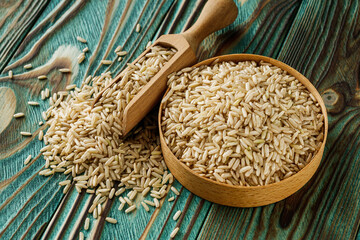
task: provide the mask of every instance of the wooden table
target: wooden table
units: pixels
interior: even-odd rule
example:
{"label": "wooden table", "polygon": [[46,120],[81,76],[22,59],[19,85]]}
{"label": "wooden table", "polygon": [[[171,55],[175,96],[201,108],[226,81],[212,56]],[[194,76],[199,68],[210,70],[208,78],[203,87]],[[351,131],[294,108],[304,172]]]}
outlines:
{"label": "wooden table", "polygon": [[[141,209],[130,215],[117,211],[118,203],[112,204],[108,215],[117,217],[119,223],[114,225],[101,223],[96,231],[102,239],[168,239],[176,224],[181,228],[176,238],[203,239],[300,239],[359,239],[360,207],[359,117],[360,113],[360,11],[359,1],[283,0],[279,1],[239,0],[237,4],[239,9],[238,19],[231,26],[206,38],[198,52],[198,60],[217,55],[232,53],[254,53],[269,56],[280,60],[295,68],[309,78],[323,96],[329,115],[329,135],[322,164],[313,178],[305,187],[289,198],[278,203],[263,207],[245,209],[221,206],[201,199],[175,183],[181,194],[173,203],[166,202],[160,209],[148,213]],[[58,182],[65,178],[61,173],[51,177],[38,176],[38,172],[44,167],[44,159],[38,154],[43,145],[36,137],[22,137],[18,132],[26,130],[36,134],[40,128],[41,112],[48,107],[48,102],[40,100],[40,91],[48,86],[53,93],[64,88],[70,81],[78,84],[89,74],[94,75],[109,70],[117,74],[129,62],[142,52],[148,42],[157,39],[161,34],[181,32],[193,24],[206,0],[138,0],[134,1],[116,0],[100,1],[72,0],[13,0],[0,2],[0,96],[0,239],[65,238],[78,238],[78,232],[83,231],[87,237],[90,233],[82,229],[86,211],[92,199],[90,195],[77,193],[74,189],[64,196]],[[115,59],[114,49],[121,44],[129,53],[122,62],[117,62],[109,67],[100,66],[101,59]],[[76,57],[86,45],[90,49],[83,64],[78,64]],[[73,74],[66,76],[55,70],[64,67],[73,68]],[[184,211],[178,223],[171,219],[178,208]],[[25,119],[12,119],[13,112],[26,112]],[[31,107],[26,104],[29,99],[40,101],[40,107]],[[47,73],[49,79],[45,81],[37,80],[38,73]],[[36,158],[24,167],[24,159],[30,154]],[[83,36],[89,43],[84,44],[77,41],[76,36]],[[10,68],[14,73],[13,80],[7,76]],[[138,22],[142,27],[139,33],[134,30]],[[32,63],[32,70],[25,70],[23,66]]]}

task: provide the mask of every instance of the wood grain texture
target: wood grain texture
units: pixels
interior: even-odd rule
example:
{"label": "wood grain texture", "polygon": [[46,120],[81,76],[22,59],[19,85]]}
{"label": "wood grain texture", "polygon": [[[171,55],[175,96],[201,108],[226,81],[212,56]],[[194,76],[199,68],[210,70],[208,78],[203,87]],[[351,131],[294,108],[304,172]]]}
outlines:
{"label": "wood grain texture", "polygon": [[11,1],[1,1],[0,6],[0,16],[2,16],[0,20],[0,72],[1,72],[10,59],[14,53],[17,47],[21,42],[24,37],[28,32],[47,4],[47,0],[26,1],[16,0]]}
{"label": "wood grain texture", "polygon": [[[144,49],[148,41],[155,41],[161,34],[178,33],[188,28],[195,22],[206,0],[129,0],[85,1],[81,0],[25,1],[11,0],[0,3],[0,31],[0,89],[0,219],[0,239],[31,239],[35,238],[54,239],[61,236],[65,239],[77,238],[80,230],[88,237],[92,232],[102,239],[168,239],[173,228],[179,223],[180,229],[176,238],[203,239],[354,239],[358,234],[360,218],[359,187],[359,112],[360,96],[359,87],[360,25],[359,2],[354,0],[342,1],[288,0],[273,1],[267,0],[237,1],[239,15],[234,24],[209,36],[200,46],[196,56],[201,60],[216,55],[232,53],[252,53],[265,55],[281,60],[298,70],[313,82],[322,95],[329,114],[329,135],[322,163],[314,178],[301,190],[286,200],[264,207],[246,209],[226,207],[211,203],[193,195],[176,181],[174,185],[181,193],[172,204],[166,200],[175,194],[170,193],[159,209],[148,212],[141,208],[135,212],[127,215],[116,210],[120,202],[116,199],[109,203],[108,216],[117,218],[118,224],[91,221],[91,230],[83,231],[86,210],[94,199],[86,193],[78,194],[73,188],[65,197],[57,183],[66,177],[59,174],[49,178],[37,175],[44,165],[44,159],[38,154],[43,144],[34,137],[26,138],[19,136],[19,131],[28,130],[35,133],[39,131],[40,112],[48,108],[48,102],[40,100],[40,90],[48,87],[53,92],[63,89],[70,82],[78,84],[88,75],[109,71],[117,75],[124,67],[126,62],[134,60]],[[116,55],[113,51],[120,44],[130,53],[123,60],[107,67],[100,64],[101,59],[116,60]],[[76,57],[86,45],[90,49],[84,62],[78,66]],[[176,210],[187,208],[186,212],[178,223],[171,219]],[[8,116],[12,111],[27,113],[24,119],[13,119]],[[62,67],[73,68],[73,74],[64,76],[57,71]],[[26,103],[29,99],[41,102],[40,107],[29,107]],[[25,167],[22,162],[30,153],[34,159]],[[36,78],[41,74],[48,74],[49,80],[39,82]],[[89,43],[84,44],[77,41],[76,36],[83,36]],[[15,72],[14,79],[9,79],[6,72],[11,69]],[[32,63],[33,69],[25,71],[22,65]],[[137,22],[143,27],[139,34],[135,30]]]}

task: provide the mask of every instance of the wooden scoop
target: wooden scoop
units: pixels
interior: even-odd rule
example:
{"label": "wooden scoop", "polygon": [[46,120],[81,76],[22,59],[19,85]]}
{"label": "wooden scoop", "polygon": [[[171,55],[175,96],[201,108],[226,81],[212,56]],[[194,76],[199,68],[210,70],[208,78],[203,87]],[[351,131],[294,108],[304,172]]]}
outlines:
{"label": "wooden scoop", "polygon": [[[236,4],[231,0],[209,0],[205,5],[197,21],[190,29],[180,34],[174,34],[164,35],[154,42],[152,46],[157,45],[174,48],[178,51],[165,65],[139,92],[129,103],[126,107],[123,116],[123,137],[145,117],[145,116],[160,100],[167,87],[167,76],[173,72],[177,71],[185,67],[193,65],[196,61],[196,51],[202,40],[210,34],[231,24],[236,19],[238,11]],[[120,73],[107,88],[100,92],[93,102],[93,107],[101,97],[104,91],[122,78]],[[133,63],[133,65],[142,57],[149,52],[150,48],[147,48]]]}

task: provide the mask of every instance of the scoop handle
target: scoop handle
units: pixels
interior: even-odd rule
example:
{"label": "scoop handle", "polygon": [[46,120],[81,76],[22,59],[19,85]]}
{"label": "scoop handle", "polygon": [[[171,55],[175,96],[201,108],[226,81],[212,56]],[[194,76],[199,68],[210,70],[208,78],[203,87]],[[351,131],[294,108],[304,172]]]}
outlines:
{"label": "scoop handle", "polygon": [[209,0],[205,5],[200,15],[195,24],[183,33],[182,34],[189,43],[194,52],[196,52],[199,45],[208,35],[229,25],[236,19],[238,13],[238,9],[236,5],[233,0]]}

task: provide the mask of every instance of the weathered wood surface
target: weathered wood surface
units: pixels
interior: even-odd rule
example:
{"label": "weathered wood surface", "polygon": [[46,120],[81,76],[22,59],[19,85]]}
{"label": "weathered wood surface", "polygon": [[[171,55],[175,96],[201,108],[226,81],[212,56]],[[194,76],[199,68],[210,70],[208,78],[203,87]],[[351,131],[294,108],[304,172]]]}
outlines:
{"label": "weathered wood surface", "polygon": [[[359,140],[360,70],[360,11],[359,1],[353,0],[342,1],[292,0],[272,1],[266,0],[238,1],[239,15],[235,24],[205,39],[198,52],[199,60],[221,54],[246,52],[265,55],[281,60],[298,70],[311,80],[323,96],[329,113],[329,135],[323,160],[317,174],[304,188],[284,201],[264,207],[246,209],[225,207],[202,200],[176,183],[176,187],[181,190],[181,195],[172,203],[165,201],[160,209],[148,213],[141,209],[129,215],[117,211],[118,201],[109,202],[109,216],[115,217],[119,223],[115,225],[100,222],[99,226],[91,226],[91,231],[84,231],[82,227],[92,197],[86,194],[78,194],[74,189],[64,196],[58,182],[66,177],[59,174],[49,178],[37,175],[44,165],[44,160],[38,153],[43,144],[34,136],[27,138],[19,136],[20,131],[39,132],[40,112],[47,108],[48,103],[40,100],[40,91],[46,86],[56,92],[70,82],[79,83],[89,74],[94,75],[109,70],[116,74],[121,71],[126,62],[135,59],[143,50],[149,40],[154,40],[161,34],[181,32],[193,23],[206,0],[151,0],[127,1],[123,0],[93,1],[80,0],[48,1],[13,0],[0,2],[0,115],[0,239],[65,238],[77,238],[80,230],[90,237],[90,232],[103,239],[168,239],[171,231],[176,225],[181,228],[176,238],[203,239],[300,239],[350,239],[359,238],[360,204]],[[121,44],[129,53],[122,63],[116,62],[108,68],[100,65],[100,59],[116,59],[113,50]],[[78,65],[76,57],[86,45],[90,50],[84,63]],[[68,76],[59,74],[55,69],[72,66],[73,74]],[[172,215],[179,209],[185,209],[178,223],[172,220]],[[26,117],[22,119],[12,119],[13,112],[26,112]],[[32,107],[25,104],[29,99],[41,101],[40,106]],[[36,77],[42,73],[50,76],[48,81],[39,81]],[[25,167],[23,161],[30,153],[35,158]],[[88,39],[88,44],[79,43],[76,39],[78,35]],[[24,71],[23,66],[32,62],[33,69]],[[12,80],[6,77],[10,69],[15,73]],[[134,30],[138,22],[142,27],[140,34]]]}

